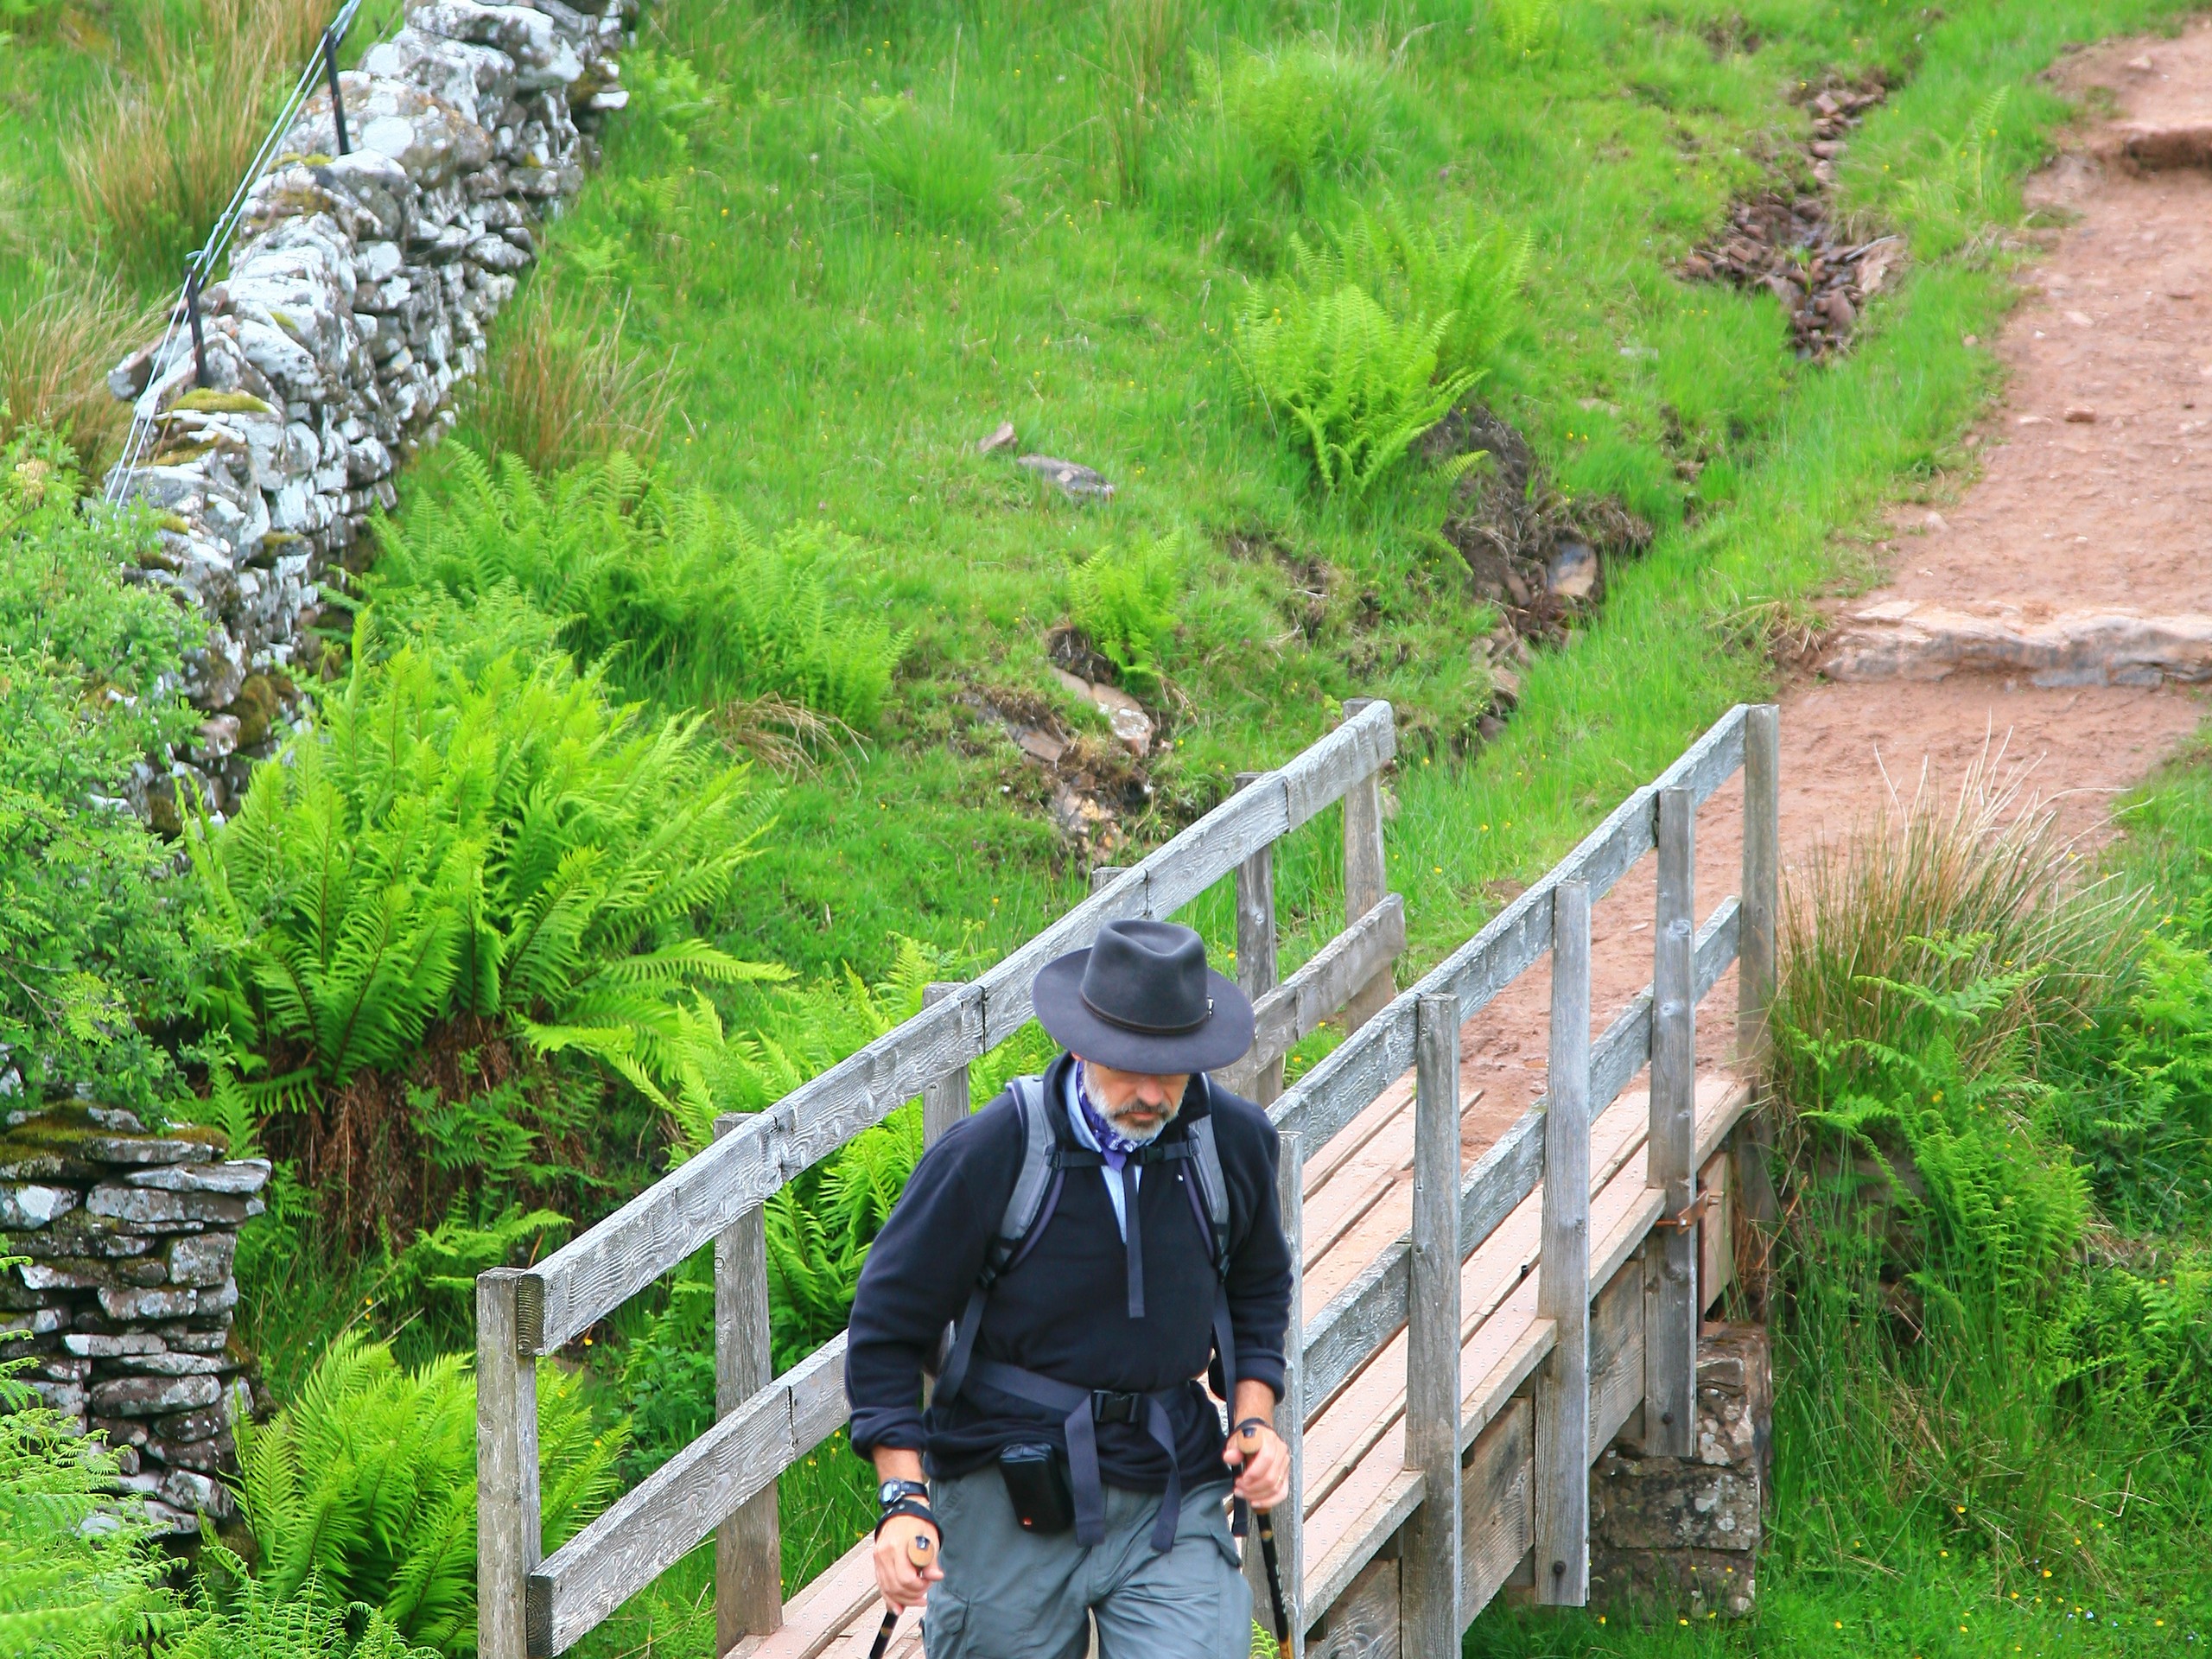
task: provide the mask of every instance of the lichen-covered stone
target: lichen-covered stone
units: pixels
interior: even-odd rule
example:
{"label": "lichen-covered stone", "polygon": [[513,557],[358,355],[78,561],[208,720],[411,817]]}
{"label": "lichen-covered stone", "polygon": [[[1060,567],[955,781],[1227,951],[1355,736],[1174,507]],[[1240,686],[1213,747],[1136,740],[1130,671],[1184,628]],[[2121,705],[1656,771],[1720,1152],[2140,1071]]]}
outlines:
{"label": "lichen-covered stone", "polygon": [[124,1417],[156,1417],[213,1406],[224,1396],[220,1381],[212,1374],[176,1376],[122,1376],[94,1383],[89,1395],[92,1408],[101,1414]]}
{"label": "lichen-covered stone", "polygon": [[74,1188],[30,1183],[0,1184],[0,1230],[41,1229],[79,1205],[80,1199]]}
{"label": "lichen-covered stone", "polygon": [[167,1267],[168,1282],[180,1287],[209,1287],[219,1286],[230,1278],[237,1247],[237,1234],[226,1230],[177,1237],[168,1249]]}
{"label": "lichen-covered stone", "polygon": [[135,1172],[126,1178],[130,1185],[179,1192],[215,1193],[243,1198],[259,1192],[270,1178],[271,1166],[267,1159],[250,1159],[213,1164],[184,1165]]}
{"label": "lichen-covered stone", "polygon": [[95,1185],[87,1197],[86,1208],[93,1216],[111,1217],[134,1225],[164,1228],[178,1224],[240,1225],[257,1206],[255,1201],[205,1190],[174,1191],[124,1184]]}

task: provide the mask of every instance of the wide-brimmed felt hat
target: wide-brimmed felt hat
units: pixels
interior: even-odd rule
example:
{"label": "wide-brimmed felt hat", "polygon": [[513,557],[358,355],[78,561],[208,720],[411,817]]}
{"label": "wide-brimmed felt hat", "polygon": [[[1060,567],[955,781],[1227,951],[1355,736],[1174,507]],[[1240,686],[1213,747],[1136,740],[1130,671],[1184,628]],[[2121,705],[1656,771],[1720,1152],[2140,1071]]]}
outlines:
{"label": "wide-brimmed felt hat", "polygon": [[1149,919],[1107,923],[1090,947],[1058,957],[1039,971],[1032,987],[1036,1018],[1055,1040],[1084,1058],[1117,1070],[1160,1075],[1205,1072],[1230,1065],[1249,1051],[1255,1033],[1253,1005],[1234,982],[1207,967],[1204,943],[1192,929]]}

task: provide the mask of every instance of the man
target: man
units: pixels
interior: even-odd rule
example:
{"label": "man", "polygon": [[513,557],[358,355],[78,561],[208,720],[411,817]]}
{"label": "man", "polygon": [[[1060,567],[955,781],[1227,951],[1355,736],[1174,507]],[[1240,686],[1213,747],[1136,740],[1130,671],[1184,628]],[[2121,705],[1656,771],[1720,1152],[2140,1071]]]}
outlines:
{"label": "man", "polygon": [[[1036,1018],[1066,1051],[1038,1078],[1020,1079],[926,1153],[868,1255],[851,1313],[847,1377],[854,1447],[874,1462],[882,1487],[874,1567],[885,1600],[900,1609],[928,1598],[923,1628],[927,1659],[1081,1659],[1095,1617],[1102,1659],[1241,1659],[1249,1651],[1251,1605],[1225,1510],[1229,1498],[1270,1508],[1287,1493],[1289,1455],[1272,1421],[1282,1386],[1291,1266],[1276,1198],[1277,1137],[1259,1106],[1210,1084],[1205,1074],[1242,1057],[1254,1039],[1250,1002],[1207,965],[1199,937],[1170,923],[1109,923],[1092,946],[1048,963],[1033,983]],[[1257,1450],[1245,1459],[1200,1382],[1211,1364],[1215,1388],[1229,1394],[1232,1426],[1256,1425]],[[934,1564],[917,1571],[906,1548],[918,1532],[936,1541]],[[924,1370],[938,1373],[934,1398],[922,1408]]]}

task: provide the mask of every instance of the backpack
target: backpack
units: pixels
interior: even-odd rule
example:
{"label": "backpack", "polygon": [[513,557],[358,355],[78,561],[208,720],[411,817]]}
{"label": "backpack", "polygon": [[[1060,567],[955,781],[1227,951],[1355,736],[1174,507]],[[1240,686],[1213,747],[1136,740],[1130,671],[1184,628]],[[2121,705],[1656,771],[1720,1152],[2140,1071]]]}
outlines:
{"label": "backpack", "polygon": [[[1068,1167],[1077,1166],[1056,1129],[1041,1076],[1032,1074],[1013,1078],[1007,1086],[1023,1125],[1024,1147],[1020,1168],[961,1318],[948,1331],[933,1400],[947,1402],[957,1396],[964,1377],[984,1306],[997,1281],[1027,1257],[1053,1215]],[[1233,1338],[1228,1316],[1226,1284],[1230,1264],[1230,1202],[1211,1114],[1188,1122],[1183,1141],[1173,1143],[1147,1162],[1187,1161],[1194,1179],[1184,1183],[1196,1221],[1209,1243],[1217,1285],[1213,1326],[1225,1398],[1233,1400],[1236,1380]],[[1084,1152],[1081,1165],[1087,1167],[1098,1155]]]}

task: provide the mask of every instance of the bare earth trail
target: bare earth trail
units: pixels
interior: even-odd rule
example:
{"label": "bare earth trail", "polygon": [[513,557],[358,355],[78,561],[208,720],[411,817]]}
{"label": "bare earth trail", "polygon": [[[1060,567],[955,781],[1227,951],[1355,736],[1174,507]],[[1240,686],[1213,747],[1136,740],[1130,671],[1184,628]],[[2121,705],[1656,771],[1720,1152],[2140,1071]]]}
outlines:
{"label": "bare earth trail", "polygon": [[[2177,39],[2110,42],[2064,60],[2052,77],[2088,108],[2110,110],[2071,136],[2066,153],[2031,184],[2030,200],[2069,219],[2024,279],[2030,286],[1993,346],[2011,373],[2006,397],[1980,432],[1982,472],[1954,505],[1899,510],[1888,584],[1834,607],[1838,626],[1821,667],[1782,696],[1782,823],[1786,881],[1812,851],[1927,785],[1948,797],[1986,749],[2029,770],[2025,794],[2054,804],[2068,832],[2099,838],[2113,798],[2141,782],[2195,730],[2207,705],[2191,682],[2212,677],[2212,20],[2198,22]],[[1463,1030],[1464,1144],[1471,1158],[1492,1143],[1543,1090],[1549,987],[1540,964]],[[1653,862],[1646,858],[1593,912],[1593,1020],[1599,1030],[1650,980]],[[1741,779],[1707,804],[1696,831],[1700,918],[1739,885]],[[1699,1011],[1700,1070],[1724,1067],[1732,1039],[1733,970]]]}

